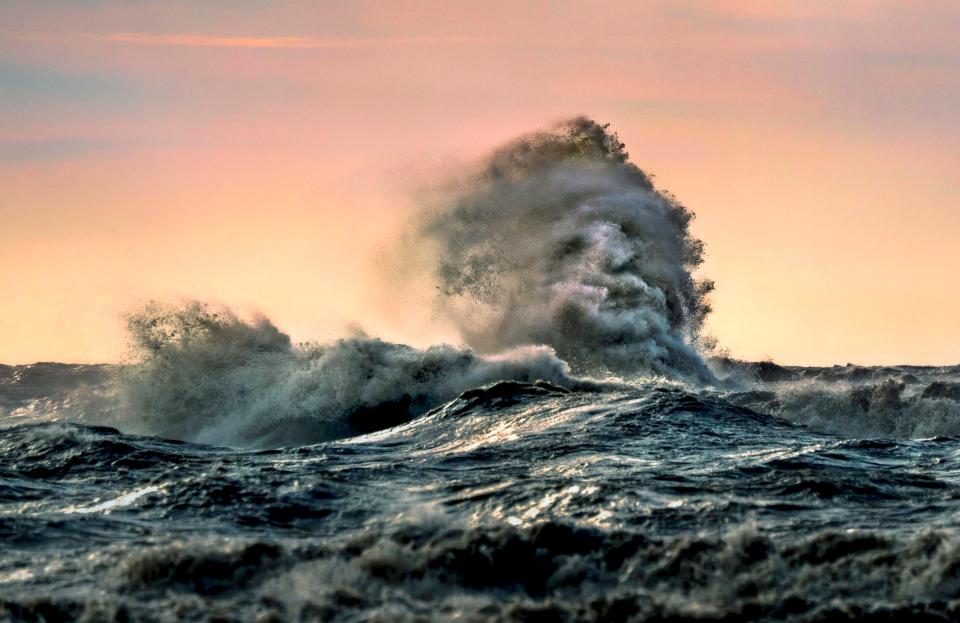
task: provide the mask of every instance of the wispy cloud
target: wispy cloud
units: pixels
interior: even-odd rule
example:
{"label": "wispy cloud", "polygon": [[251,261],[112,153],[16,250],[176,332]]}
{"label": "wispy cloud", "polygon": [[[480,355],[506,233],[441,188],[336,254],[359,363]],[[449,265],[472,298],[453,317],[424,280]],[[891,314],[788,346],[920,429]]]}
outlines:
{"label": "wispy cloud", "polygon": [[84,157],[94,153],[100,153],[131,146],[131,141],[122,139],[66,138],[54,138],[52,139],[20,140],[9,141],[0,139],[0,163],[24,163]]}
{"label": "wispy cloud", "polygon": [[47,32],[17,33],[9,32],[0,32],[3,38],[20,41],[51,42],[88,42],[137,45],[222,48],[297,49],[333,49],[387,46],[462,44],[489,42],[490,38],[470,36],[420,37],[343,37],[326,38],[304,37],[232,37],[184,34],[156,34],[132,32],[114,33],[53,33]]}

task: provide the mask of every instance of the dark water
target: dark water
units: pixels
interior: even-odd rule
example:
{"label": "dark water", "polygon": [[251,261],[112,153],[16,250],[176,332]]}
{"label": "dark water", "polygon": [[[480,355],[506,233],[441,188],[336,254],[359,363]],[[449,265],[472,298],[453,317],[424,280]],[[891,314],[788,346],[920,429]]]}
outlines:
{"label": "dark water", "polygon": [[551,384],[501,382],[472,390],[398,427],[329,442],[270,450],[240,450],[122,434],[115,429],[67,422],[68,404],[82,391],[108,386],[113,368],[44,365],[0,368],[0,405],[0,620],[292,620],[296,621],[509,620],[526,621],[955,620],[960,614],[960,417],[957,370],[942,368],[884,368],[785,369],[765,364],[738,369],[745,379],[734,389],[699,389],[663,382],[584,386],[573,392]]}

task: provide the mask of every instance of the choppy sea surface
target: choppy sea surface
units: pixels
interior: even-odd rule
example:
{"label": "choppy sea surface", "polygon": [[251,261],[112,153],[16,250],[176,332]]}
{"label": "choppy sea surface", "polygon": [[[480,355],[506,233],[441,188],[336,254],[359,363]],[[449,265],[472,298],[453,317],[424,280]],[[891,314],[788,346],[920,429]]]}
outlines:
{"label": "choppy sea surface", "polygon": [[497,382],[481,385],[395,426],[320,442],[245,449],[127,434],[68,415],[81,396],[111,395],[120,367],[49,364],[0,368],[0,620],[284,621],[717,621],[958,620],[960,612],[960,368],[886,367],[783,368],[772,364],[713,363],[729,379],[724,388],[700,388],[656,379],[597,383]]}

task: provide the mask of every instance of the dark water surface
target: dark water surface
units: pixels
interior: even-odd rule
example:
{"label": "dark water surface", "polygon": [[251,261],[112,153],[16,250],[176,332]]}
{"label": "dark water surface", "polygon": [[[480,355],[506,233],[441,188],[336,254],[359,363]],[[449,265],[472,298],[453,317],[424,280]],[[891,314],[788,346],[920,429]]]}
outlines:
{"label": "dark water surface", "polygon": [[644,382],[571,391],[547,384],[500,383],[473,390],[417,419],[380,432],[313,445],[256,451],[193,444],[122,434],[115,429],[68,422],[63,407],[78,386],[104,382],[109,368],[43,365],[2,369],[3,426],[0,440],[0,619],[350,621],[446,620],[603,621],[782,620],[956,620],[960,613],[960,436],[955,370],[926,368],[757,369],[747,390],[697,390],[677,384]]}

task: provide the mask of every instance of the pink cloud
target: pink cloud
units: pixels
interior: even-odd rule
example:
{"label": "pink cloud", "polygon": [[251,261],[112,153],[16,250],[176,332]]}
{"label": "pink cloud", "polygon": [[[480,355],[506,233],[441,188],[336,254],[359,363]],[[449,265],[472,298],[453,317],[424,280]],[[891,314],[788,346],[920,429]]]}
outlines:
{"label": "pink cloud", "polygon": [[78,41],[157,46],[282,49],[330,49],[401,45],[459,44],[489,42],[489,38],[465,36],[422,37],[321,38],[309,37],[233,37],[181,34],[155,34],[131,32],[111,33],[13,33],[7,32],[2,34],[4,38],[21,41],[60,42]]}

